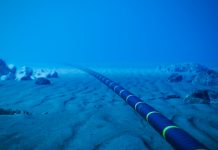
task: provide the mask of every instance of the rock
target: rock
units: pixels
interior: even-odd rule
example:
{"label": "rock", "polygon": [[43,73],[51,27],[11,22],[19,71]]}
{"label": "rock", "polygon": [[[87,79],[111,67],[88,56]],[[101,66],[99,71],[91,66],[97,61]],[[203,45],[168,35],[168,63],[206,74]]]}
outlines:
{"label": "rock", "polygon": [[9,67],[7,68],[9,68],[11,73],[16,74],[17,69],[15,65],[11,64],[7,66]]}
{"label": "rock", "polygon": [[0,77],[1,81],[5,81],[8,80],[8,79],[7,75],[3,75]]}
{"label": "rock", "polygon": [[14,80],[16,77],[15,73],[16,75],[16,67],[13,65],[11,65],[7,66],[7,65],[4,61],[0,59],[0,79],[5,81],[6,80]]}
{"label": "rock", "polygon": [[183,76],[178,74],[179,73],[174,73],[168,77],[168,81],[173,82],[181,82],[183,80]]}
{"label": "rock", "polygon": [[197,104],[195,103],[200,104],[209,104],[210,102],[210,98],[207,90],[197,90],[195,91],[189,95],[184,99],[184,103],[189,104]]}
{"label": "rock", "polygon": [[5,60],[4,62],[1,58],[0,60],[0,76],[5,75],[7,75],[10,71],[10,70],[5,62]]}
{"label": "rock", "polygon": [[[16,77],[15,73],[16,75],[16,67],[13,65],[11,65],[7,66],[5,62],[1,60],[0,61],[0,65],[2,70],[6,70],[4,73],[0,72],[3,74],[0,75],[0,79],[4,81],[7,80],[14,80]],[[3,68],[5,69],[2,69]]]}
{"label": "rock", "polygon": [[29,67],[23,67],[23,69],[22,69],[26,76],[31,76],[33,72],[33,70]]}
{"label": "rock", "polygon": [[9,115],[22,114],[30,115],[30,113],[26,111],[17,110],[7,109],[0,108],[0,115]]}
{"label": "rock", "polygon": [[9,81],[10,80],[15,80],[16,78],[16,74],[15,74],[11,72],[7,75]]}
{"label": "rock", "polygon": [[0,79],[3,81],[10,80],[14,80],[16,78],[15,74],[14,74],[10,72],[6,75],[2,75]]}
{"label": "rock", "polygon": [[47,77],[50,78],[58,78],[58,73],[56,71],[52,71],[50,74],[49,73]]}
{"label": "rock", "polygon": [[27,67],[22,67],[21,71],[18,72],[17,77],[18,80],[32,80],[32,78],[33,70],[31,68]]}
{"label": "rock", "polygon": [[40,85],[46,85],[51,84],[50,80],[47,79],[43,77],[39,77],[41,78],[37,78],[35,82],[35,84]]}

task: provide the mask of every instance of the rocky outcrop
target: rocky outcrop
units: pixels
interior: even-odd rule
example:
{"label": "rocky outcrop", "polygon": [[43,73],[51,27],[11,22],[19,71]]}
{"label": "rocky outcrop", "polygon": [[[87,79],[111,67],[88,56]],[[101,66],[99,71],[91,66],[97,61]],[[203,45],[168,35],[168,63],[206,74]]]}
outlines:
{"label": "rocky outcrop", "polygon": [[184,103],[189,104],[209,104],[210,102],[210,98],[207,90],[197,90],[195,91],[194,91],[184,99]]}
{"label": "rocky outcrop", "polygon": [[[159,66],[157,69],[158,71],[167,73],[171,74],[168,79],[170,82],[174,82],[181,81],[181,80],[186,81],[190,83],[197,84],[205,85],[209,86],[218,85],[218,72],[205,66],[198,64],[177,64],[177,65]],[[182,77],[183,75],[183,79]]]}
{"label": "rocky outcrop", "polygon": [[56,71],[46,70],[46,71],[42,69],[39,70],[34,72],[32,68],[24,66],[17,72],[17,70],[16,66],[11,64],[12,65],[7,65],[1,58],[0,61],[0,80],[15,80],[15,79],[20,81],[27,80],[35,80],[35,84],[42,85],[46,85],[51,84],[50,80],[46,79],[47,78],[58,78],[58,73]]}
{"label": "rocky outcrop", "polygon": [[192,83],[195,83],[205,85],[210,85],[208,86],[214,85],[218,85],[218,73],[216,71],[212,70],[210,70],[203,72],[199,72],[192,81]]}

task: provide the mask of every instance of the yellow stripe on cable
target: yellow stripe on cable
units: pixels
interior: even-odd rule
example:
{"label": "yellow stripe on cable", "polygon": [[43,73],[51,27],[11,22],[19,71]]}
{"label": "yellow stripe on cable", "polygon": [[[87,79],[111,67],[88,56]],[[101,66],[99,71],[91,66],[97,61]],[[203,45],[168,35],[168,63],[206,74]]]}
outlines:
{"label": "yellow stripe on cable", "polygon": [[146,120],[148,121],[150,115],[156,113],[160,113],[156,111],[153,111],[149,112],[146,116]]}
{"label": "yellow stripe on cable", "polygon": [[162,135],[166,140],[166,133],[169,129],[178,128],[177,126],[168,126],[163,129]]}

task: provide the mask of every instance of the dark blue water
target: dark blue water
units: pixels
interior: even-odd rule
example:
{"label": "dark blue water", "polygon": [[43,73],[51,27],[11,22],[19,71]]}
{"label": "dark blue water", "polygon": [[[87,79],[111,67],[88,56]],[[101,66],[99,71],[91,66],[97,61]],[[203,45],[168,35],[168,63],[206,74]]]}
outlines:
{"label": "dark blue water", "polygon": [[204,1],[206,0],[156,1],[140,0],[136,1],[124,0],[112,0],[108,1],[94,0],[91,1],[85,0],[44,1],[46,0],[33,1],[23,0],[24,1],[0,0],[0,56],[10,61],[37,62],[70,62],[74,63],[117,64],[127,64],[164,63],[185,62],[216,63],[218,59],[218,8],[218,2],[215,0]]}

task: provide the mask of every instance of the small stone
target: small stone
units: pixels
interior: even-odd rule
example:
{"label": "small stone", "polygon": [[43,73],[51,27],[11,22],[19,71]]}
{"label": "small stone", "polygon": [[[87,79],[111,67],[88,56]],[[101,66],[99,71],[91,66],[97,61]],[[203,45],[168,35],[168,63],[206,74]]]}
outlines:
{"label": "small stone", "polygon": [[56,71],[52,71],[50,74],[49,73],[47,77],[50,78],[58,78],[58,73]]}
{"label": "small stone", "polygon": [[209,104],[210,102],[210,98],[207,90],[197,90],[193,92],[184,99],[184,103],[189,104],[197,104],[195,103],[200,104]]}
{"label": "small stone", "polygon": [[40,85],[47,85],[51,84],[50,80],[47,79],[43,77],[39,77],[41,78],[37,78],[35,82],[35,84]]}

